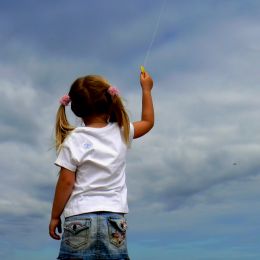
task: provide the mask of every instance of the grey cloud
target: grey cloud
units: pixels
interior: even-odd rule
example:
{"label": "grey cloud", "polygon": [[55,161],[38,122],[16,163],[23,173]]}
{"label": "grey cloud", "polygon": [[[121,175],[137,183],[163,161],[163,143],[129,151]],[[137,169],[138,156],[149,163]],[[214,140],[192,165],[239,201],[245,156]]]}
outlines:
{"label": "grey cloud", "polygon": [[[129,31],[127,26],[129,26],[128,17],[137,18],[143,13],[141,7],[143,3],[139,3],[138,7],[130,2],[124,3],[124,8],[119,12],[117,8],[109,3],[103,2],[101,6],[95,2],[91,2],[81,1],[77,3],[66,1],[54,3],[47,0],[41,4],[25,1],[22,7],[17,1],[14,7],[10,8],[10,4],[6,4],[2,9],[4,20],[9,26],[7,31],[4,25],[1,29],[3,38],[8,45],[13,42],[19,42],[35,51],[40,52],[41,56],[48,54],[59,56],[89,60],[89,58],[98,57],[102,60],[110,59],[110,63],[119,58],[124,54],[123,48],[127,49],[121,38],[128,35]],[[116,31],[117,30],[121,32],[119,35]],[[32,11],[28,12],[29,8]]]}
{"label": "grey cloud", "polygon": [[37,116],[34,109],[36,104],[35,99],[36,93],[34,89],[29,86],[24,85],[17,81],[13,83],[8,82],[0,82],[1,86],[0,93],[2,98],[0,107],[1,125],[2,125],[1,132],[1,142],[20,140],[27,143],[34,143],[35,140],[31,134],[33,132],[37,132],[39,129],[39,127],[35,121],[35,119]]}
{"label": "grey cloud", "polygon": [[[260,127],[259,123],[251,123],[257,121],[257,113],[259,106],[251,92],[240,93],[225,91],[219,94],[211,95],[212,89],[207,90],[205,86],[204,92],[196,93],[196,86],[194,90],[181,95],[173,94],[170,99],[164,94],[160,94],[159,109],[157,116],[157,125],[148,139],[151,148],[144,147],[136,141],[138,148],[136,152],[140,158],[130,157],[129,173],[130,185],[129,189],[137,191],[131,198],[134,204],[144,207],[148,205],[160,203],[165,210],[172,210],[196,204],[196,196],[207,196],[207,191],[217,187],[224,186],[231,182],[239,183],[259,174],[259,163],[257,158],[259,149],[257,144],[260,138],[256,130]],[[251,131],[255,131],[255,135],[250,135]],[[143,156],[149,154],[149,157]]]}

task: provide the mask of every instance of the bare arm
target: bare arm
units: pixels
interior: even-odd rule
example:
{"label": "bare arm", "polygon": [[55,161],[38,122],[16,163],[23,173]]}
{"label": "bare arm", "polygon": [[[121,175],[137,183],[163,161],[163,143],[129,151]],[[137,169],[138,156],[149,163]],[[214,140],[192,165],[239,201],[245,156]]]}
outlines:
{"label": "bare arm", "polygon": [[141,73],[140,78],[140,82],[142,89],[142,109],[141,120],[133,123],[134,129],[134,138],[138,138],[144,135],[151,130],[154,124],[154,113],[153,102],[151,92],[153,85],[153,81],[149,74],[146,71]]}
{"label": "bare arm", "polygon": [[52,210],[51,216],[51,220],[49,226],[49,233],[52,238],[55,239],[59,240],[60,236],[56,234],[56,228],[58,228],[58,232],[61,233],[61,224],[60,217],[69,198],[72,192],[74,186],[75,180],[75,173],[70,171],[70,170],[63,168],[61,168],[61,169],[58,181],[56,187],[55,193]]}

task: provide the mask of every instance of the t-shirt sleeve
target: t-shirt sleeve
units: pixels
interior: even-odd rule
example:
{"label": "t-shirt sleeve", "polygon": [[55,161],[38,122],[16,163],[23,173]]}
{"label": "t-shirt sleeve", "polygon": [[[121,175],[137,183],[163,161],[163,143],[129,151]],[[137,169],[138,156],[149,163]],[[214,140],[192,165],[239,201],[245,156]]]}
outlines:
{"label": "t-shirt sleeve", "polygon": [[62,145],[62,146],[59,152],[56,161],[53,163],[58,166],[63,167],[71,171],[75,172],[77,168],[78,164],[77,160],[76,159],[73,154],[73,152],[70,146],[66,145]]}

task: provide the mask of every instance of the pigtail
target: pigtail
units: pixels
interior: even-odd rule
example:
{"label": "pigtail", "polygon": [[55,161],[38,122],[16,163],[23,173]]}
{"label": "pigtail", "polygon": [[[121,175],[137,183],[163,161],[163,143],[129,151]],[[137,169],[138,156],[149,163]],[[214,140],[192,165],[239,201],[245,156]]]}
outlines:
{"label": "pigtail", "polygon": [[61,104],[57,112],[56,117],[56,125],[55,129],[56,135],[56,148],[57,152],[59,150],[61,145],[65,139],[72,130],[74,130],[74,127],[69,124],[66,114],[65,110],[65,106],[62,104]]}
{"label": "pigtail", "polygon": [[123,129],[123,133],[124,139],[126,144],[129,144],[130,140],[129,141],[130,129],[130,122],[129,117],[126,111],[123,103],[119,95],[115,95],[113,96],[112,97],[112,107],[110,117],[110,121],[113,122],[117,122],[119,126]]}

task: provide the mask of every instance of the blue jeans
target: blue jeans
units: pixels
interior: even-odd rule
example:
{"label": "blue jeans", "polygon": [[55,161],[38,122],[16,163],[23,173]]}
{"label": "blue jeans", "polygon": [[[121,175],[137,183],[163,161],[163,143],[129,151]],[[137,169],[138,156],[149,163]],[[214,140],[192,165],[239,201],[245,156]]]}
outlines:
{"label": "blue jeans", "polygon": [[98,260],[105,260],[109,259],[118,260],[129,260],[127,249],[126,233],[127,223],[124,214],[108,212],[95,212],[93,213],[88,213],[69,217],[65,219],[64,228],[59,255],[57,259]]}

